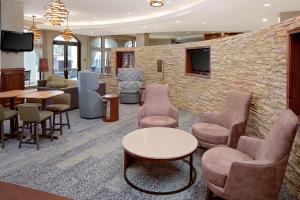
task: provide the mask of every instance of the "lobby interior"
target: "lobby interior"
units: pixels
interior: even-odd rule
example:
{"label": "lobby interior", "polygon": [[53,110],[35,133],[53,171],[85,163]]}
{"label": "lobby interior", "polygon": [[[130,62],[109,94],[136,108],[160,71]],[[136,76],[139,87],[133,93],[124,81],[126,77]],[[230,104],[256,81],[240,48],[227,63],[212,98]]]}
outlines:
{"label": "lobby interior", "polygon": [[1,32],[0,71],[0,200],[71,199],[149,199],[200,200],[219,199],[256,200],[261,199],[300,200],[300,4],[298,0],[251,0],[246,1],[230,0],[142,0],[120,1],[90,0],[86,2],[78,0],[0,0],[0,28]]}

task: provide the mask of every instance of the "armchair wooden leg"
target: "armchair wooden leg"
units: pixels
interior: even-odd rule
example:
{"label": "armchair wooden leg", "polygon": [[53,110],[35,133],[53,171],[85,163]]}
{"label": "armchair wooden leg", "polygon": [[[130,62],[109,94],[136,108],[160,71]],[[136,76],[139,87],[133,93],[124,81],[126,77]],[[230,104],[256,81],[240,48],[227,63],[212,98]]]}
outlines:
{"label": "armchair wooden leg", "polygon": [[39,134],[37,128],[38,124],[36,123],[34,123],[34,132],[35,142],[37,146],[37,150],[39,150]]}
{"label": "armchair wooden leg", "polygon": [[212,198],[213,194],[211,190],[207,187],[206,192],[206,200],[212,200]]}

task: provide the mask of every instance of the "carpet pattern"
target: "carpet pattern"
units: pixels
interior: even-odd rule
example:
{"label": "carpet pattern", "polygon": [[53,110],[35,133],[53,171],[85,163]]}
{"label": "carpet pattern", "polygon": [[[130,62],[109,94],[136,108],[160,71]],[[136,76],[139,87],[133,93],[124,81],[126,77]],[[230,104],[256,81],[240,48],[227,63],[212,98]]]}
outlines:
{"label": "carpet pattern", "polygon": [[[130,187],[125,181],[123,177],[123,150],[121,142],[123,136],[132,131],[137,129],[137,105],[121,105],[120,110],[120,121],[112,123],[105,123],[101,119],[89,120],[80,119],[78,110],[70,111],[71,130],[65,128],[63,136],[59,136],[59,139],[51,143],[50,140],[45,139],[41,142],[39,151],[36,151],[35,146],[23,144],[22,149],[18,149],[18,142],[15,140],[7,140],[5,150],[0,149],[0,180],[43,190],[49,192],[77,199],[104,200],[122,200],[126,199],[143,200],[163,200],[167,199],[182,200],[200,200],[205,199],[205,184],[201,177],[201,157],[203,150],[198,149],[194,156],[194,164],[197,171],[197,179],[193,186],[183,192],[174,195],[162,196],[149,195],[140,192]],[[127,172],[129,179],[140,187],[157,191],[164,191],[173,190],[182,187],[188,182],[189,174],[189,169],[187,165],[181,161],[174,162],[156,165],[139,161],[129,168]],[[179,128],[184,130],[190,132],[192,124],[198,121],[198,117],[184,110],[180,110],[180,123]],[[287,190],[284,185],[279,198],[281,200],[291,200],[296,199]],[[6,131],[9,125],[6,123]]]}

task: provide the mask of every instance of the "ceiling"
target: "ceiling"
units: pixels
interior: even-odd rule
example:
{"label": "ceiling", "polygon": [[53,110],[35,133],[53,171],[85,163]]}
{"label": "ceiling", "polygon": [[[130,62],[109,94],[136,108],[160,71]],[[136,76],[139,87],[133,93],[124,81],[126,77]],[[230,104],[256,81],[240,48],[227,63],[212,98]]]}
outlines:
{"label": "ceiling", "polygon": [[[80,0],[63,0],[70,11],[70,26],[73,31],[78,34],[91,35],[116,35],[125,34],[171,32],[241,32],[250,31],[274,24],[278,22],[279,14],[281,12],[295,11],[300,10],[300,5],[299,0],[201,0],[166,0],[165,6],[158,8],[150,7],[148,0],[90,0],[86,1]],[[30,19],[31,15],[43,16],[44,8],[49,0],[16,0],[24,4],[25,19]],[[48,24],[41,19],[42,24],[37,25],[40,29],[45,29],[61,30],[65,27],[53,26]],[[267,7],[265,4],[271,4]]]}

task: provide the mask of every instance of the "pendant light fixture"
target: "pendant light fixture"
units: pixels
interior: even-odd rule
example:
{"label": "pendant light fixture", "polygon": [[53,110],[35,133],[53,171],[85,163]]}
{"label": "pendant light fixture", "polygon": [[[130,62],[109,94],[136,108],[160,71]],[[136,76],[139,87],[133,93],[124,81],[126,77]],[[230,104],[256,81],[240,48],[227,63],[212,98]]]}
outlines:
{"label": "pendant light fixture", "polygon": [[68,9],[67,11],[65,4],[61,1],[63,0],[51,0],[48,4],[45,10],[45,17],[48,21],[54,25],[60,25],[66,20],[68,13]]}
{"label": "pendant light fixture", "polygon": [[66,41],[70,41],[73,37],[73,32],[69,29],[68,22],[69,12],[67,15],[67,26],[63,33],[64,40]]}
{"label": "pendant light fixture", "polygon": [[27,30],[31,32],[34,34],[34,40],[36,41],[40,39],[41,39],[41,33],[37,27],[35,25],[35,20],[36,16],[32,16],[33,20],[33,22],[32,27]]}
{"label": "pendant light fixture", "polygon": [[164,1],[162,0],[150,0],[150,6],[156,7],[160,7],[164,5]]}

